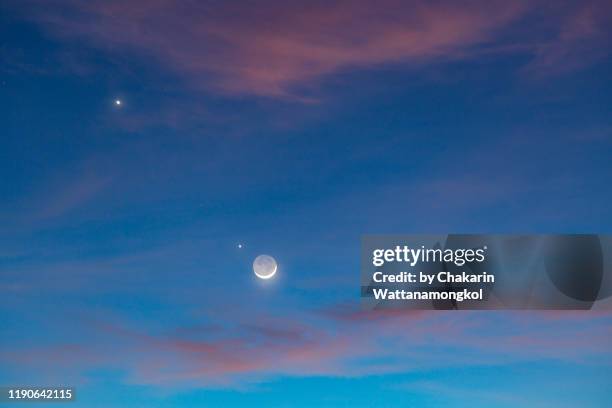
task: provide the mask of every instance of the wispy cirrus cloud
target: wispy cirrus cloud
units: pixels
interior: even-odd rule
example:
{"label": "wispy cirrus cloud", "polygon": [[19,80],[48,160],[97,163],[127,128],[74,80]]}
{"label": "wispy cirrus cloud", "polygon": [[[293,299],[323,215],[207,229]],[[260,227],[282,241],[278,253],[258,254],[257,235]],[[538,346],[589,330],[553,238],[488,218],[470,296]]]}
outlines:
{"label": "wispy cirrus cloud", "polygon": [[45,11],[34,11],[35,19],[64,39],[83,40],[108,51],[134,52],[153,57],[161,64],[170,67],[197,85],[217,88],[225,92],[277,96],[288,96],[292,87],[345,68],[366,66],[406,60],[418,61],[457,56],[468,47],[486,40],[492,31],[517,17],[524,8],[521,2],[469,2],[465,4],[445,3],[435,4],[419,1],[409,3],[387,0],[374,6],[369,2],[360,1],[289,3],[260,2],[249,5],[186,2],[180,3],[160,0],[153,2],[89,2],[59,1]]}
{"label": "wispy cirrus cloud", "polygon": [[7,217],[7,225],[17,224],[22,226],[33,227],[64,216],[76,211],[93,202],[109,188],[111,187],[117,176],[116,170],[107,165],[107,162],[100,157],[88,157],[62,171],[56,171],[53,175],[42,180],[35,180],[30,187],[30,191],[28,195],[15,202],[10,202],[6,205],[15,211],[11,218]]}
{"label": "wispy cirrus cloud", "polygon": [[[277,97],[303,98],[304,86],[314,87],[324,76],[356,68],[366,68],[389,63],[418,64],[478,56],[478,47],[483,45],[506,52],[529,52],[534,58],[527,68],[537,72],[578,67],[608,51],[600,44],[609,32],[610,7],[597,0],[565,3],[557,8],[556,3],[485,1],[439,2],[385,0],[374,3],[366,1],[314,2],[287,2],[280,4],[268,1],[245,4],[213,2],[176,2],[165,0],[143,2],[58,0],[42,5],[34,0],[26,14],[63,40],[74,41],[111,53],[152,58],[161,66],[171,69],[189,85],[234,94],[250,94]],[[514,38],[513,24],[521,25],[521,35]],[[534,30],[531,25],[534,20],[546,30]]]}
{"label": "wispy cirrus cloud", "polygon": [[[368,375],[398,373],[466,365],[491,365],[548,359],[576,364],[606,364],[610,357],[610,313],[583,312],[578,317],[570,311],[562,320],[558,313],[536,312],[528,313],[506,312],[399,312],[395,313],[363,312],[348,306],[290,319],[255,315],[247,321],[232,320],[232,324],[206,325],[200,330],[171,330],[157,331],[122,323],[95,322],[90,326],[96,334],[93,340],[83,344],[76,342],[64,347],[55,345],[48,353],[51,365],[58,355],[67,366],[82,373],[95,368],[112,367],[127,372],[129,382],[154,385],[223,388],[239,388],[282,376],[326,376],[359,377]],[[4,356],[3,360],[10,364],[37,366],[44,371],[45,354],[39,350],[34,353],[17,353],[13,355],[39,356],[35,359],[17,360]]]}
{"label": "wispy cirrus cloud", "polygon": [[[314,2],[276,4],[268,1],[246,4],[211,2],[176,2],[157,0],[153,2],[93,1],[84,3],[71,0],[60,0],[46,5],[44,13],[40,12],[36,0],[25,13],[63,40],[80,41],[111,53],[152,58],[184,79],[188,84],[232,94],[249,94],[279,97],[302,97],[297,88],[316,85],[323,77],[349,69],[364,68],[391,63],[413,64],[470,57],[478,46],[487,44],[497,49],[515,49],[518,43],[535,55],[534,66],[543,67],[555,65],[559,57],[575,51],[581,54],[587,51],[574,40],[586,41],[600,37],[605,31],[606,16],[610,10],[596,2],[572,3],[562,8],[562,15],[547,12],[546,3],[489,1],[436,2],[384,0],[375,4],[366,1]],[[519,23],[535,9],[544,11],[540,17],[551,29],[550,41],[544,41],[535,34],[527,38],[500,40],[501,34],[515,22]]]}
{"label": "wispy cirrus cloud", "polygon": [[587,66],[610,52],[609,45],[610,27],[612,23],[612,7],[608,1],[593,0],[580,3],[564,2],[558,5],[559,7],[545,9],[545,13],[558,23],[558,28],[551,37],[535,44],[534,49],[534,58],[525,68],[526,72],[540,76],[542,75],[559,74]]}

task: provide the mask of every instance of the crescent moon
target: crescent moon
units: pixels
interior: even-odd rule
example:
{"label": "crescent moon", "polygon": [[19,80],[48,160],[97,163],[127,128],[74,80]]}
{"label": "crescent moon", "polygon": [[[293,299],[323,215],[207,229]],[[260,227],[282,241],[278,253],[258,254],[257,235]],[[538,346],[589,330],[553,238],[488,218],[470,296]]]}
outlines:
{"label": "crescent moon", "polygon": [[276,260],[272,257],[268,255],[260,255],[255,258],[253,265],[253,270],[255,274],[258,278],[266,280],[272,278],[276,274],[278,266]]}

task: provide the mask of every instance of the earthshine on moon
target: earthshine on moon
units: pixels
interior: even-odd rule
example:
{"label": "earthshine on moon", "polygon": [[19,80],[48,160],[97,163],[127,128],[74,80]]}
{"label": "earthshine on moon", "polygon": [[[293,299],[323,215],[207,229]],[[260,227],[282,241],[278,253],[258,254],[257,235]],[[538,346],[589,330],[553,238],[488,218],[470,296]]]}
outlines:
{"label": "earthshine on moon", "polygon": [[277,264],[276,260],[272,257],[268,255],[260,255],[255,258],[253,265],[253,270],[256,276],[261,279],[268,279],[272,278],[275,274],[277,270]]}

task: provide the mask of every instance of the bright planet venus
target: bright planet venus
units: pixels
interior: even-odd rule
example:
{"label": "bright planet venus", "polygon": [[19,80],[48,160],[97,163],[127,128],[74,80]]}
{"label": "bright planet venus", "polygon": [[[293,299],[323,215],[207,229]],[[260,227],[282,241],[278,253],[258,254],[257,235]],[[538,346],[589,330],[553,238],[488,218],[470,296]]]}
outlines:
{"label": "bright planet venus", "polygon": [[272,257],[268,255],[260,255],[255,258],[253,265],[253,270],[256,276],[261,279],[269,279],[273,277],[276,273],[278,266],[276,260]]}

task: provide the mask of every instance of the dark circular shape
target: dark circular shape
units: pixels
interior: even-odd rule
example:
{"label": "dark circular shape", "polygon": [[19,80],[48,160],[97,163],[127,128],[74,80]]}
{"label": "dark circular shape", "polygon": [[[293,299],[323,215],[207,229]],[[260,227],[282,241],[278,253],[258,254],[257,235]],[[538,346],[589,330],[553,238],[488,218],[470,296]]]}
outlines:
{"label": "dark circular shape", "polygon": [[597,301],[603,278],[603,255],[600,241],[598,235],[567,235],[563,236],[551,236],[546,245],[544,260],[546,271],[552,282],[563,294],[576,300],[591,302]]}

